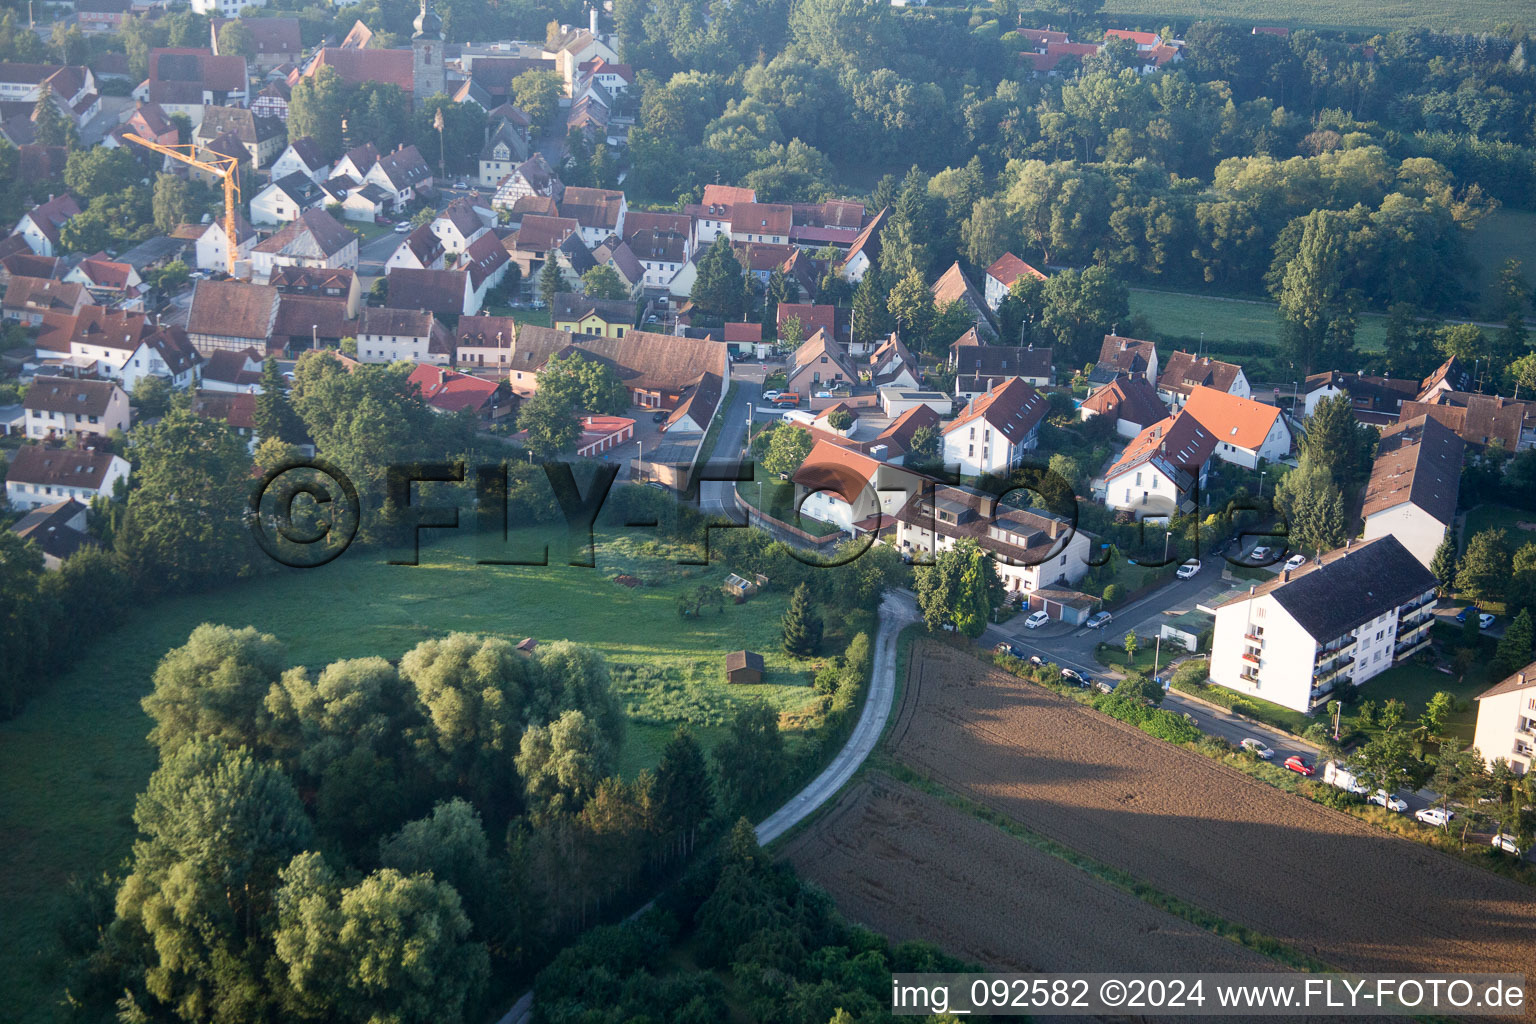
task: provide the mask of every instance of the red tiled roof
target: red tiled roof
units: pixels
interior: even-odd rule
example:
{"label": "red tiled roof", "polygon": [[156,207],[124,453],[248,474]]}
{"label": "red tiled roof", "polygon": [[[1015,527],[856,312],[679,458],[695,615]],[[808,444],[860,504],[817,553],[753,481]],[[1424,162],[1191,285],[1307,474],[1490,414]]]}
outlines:
{"label": "red tiled roof", "polygon": [[444,368],[419,363],[407,380],[417,387],[426,403],[444,412],[455,412],[466,409],[478,410],[494,395],[500,386],[498,382],[486,380]]}
{"label": "red tiled roof", "polygon": [[1280,415],[1278,407],[1235,396],[1209,387],[1195,386],[1191,390],[1184,410],[1192,415],[1221,442],[1254,451],[1261,448]]}
{"label": "red tiled roof", "polygon": [[1033,429],[1043,420],[1049,409],[1049,402],[1031,384],[1019,378],[1012,378],[1005,384],[978,398],[958,417],[945,428],[947,434],[978,419],[983,419],[1012,443],[1016,444],[1025,440]]}
{"label": "red tiled roof", "polygon": [[1039,280],[1045,280],[1046,275],[1010,252],[1003,255],[986,270],[987,276],[994,278],[1007,289],[1021,276],[1031,276]]}

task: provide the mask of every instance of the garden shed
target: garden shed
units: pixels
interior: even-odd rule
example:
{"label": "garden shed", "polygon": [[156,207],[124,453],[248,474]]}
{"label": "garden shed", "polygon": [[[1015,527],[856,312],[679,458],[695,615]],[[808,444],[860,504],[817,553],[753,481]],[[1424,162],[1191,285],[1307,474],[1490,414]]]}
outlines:
{"label": "garden shed", "polygon": [[755,684],[762,682],[764,663],[762,656],[754,652],[742,650],[729,653],[726,660],[726,681],[730,684]]}

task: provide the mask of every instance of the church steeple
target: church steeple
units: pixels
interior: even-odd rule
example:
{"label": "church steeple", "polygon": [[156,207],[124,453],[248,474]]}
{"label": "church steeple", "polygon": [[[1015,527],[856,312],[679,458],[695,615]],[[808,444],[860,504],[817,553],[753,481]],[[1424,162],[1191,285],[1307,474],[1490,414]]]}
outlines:
{"label": "church steeple", "polygon": [[411,41],[413,53],[413,98],[421,100],[446,91],[446,78],[443,63],[443,32],[442,19],[433,9],[431,0],[420,0],[420,11],[414,22],[414,34]]}
{"label": "church steeple", "polygon": [[443,38],[441,17],[436,13],[430,0],[420,0],[420,11],[413,23],[414,29],[413,41],[419,39],[427,39],[439,41]]}

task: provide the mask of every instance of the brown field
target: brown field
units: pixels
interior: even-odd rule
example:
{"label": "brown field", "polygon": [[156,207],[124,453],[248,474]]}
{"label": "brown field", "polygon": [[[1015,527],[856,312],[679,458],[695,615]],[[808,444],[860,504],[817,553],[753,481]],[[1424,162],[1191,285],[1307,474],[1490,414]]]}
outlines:
{"label": "brown field", "polygon": [[[1007,675],[963,653],[932,643],[916,646],[900,712],[888,740],[898,758],[930,778],[1072,849],[1127,872],[1168,894],[1275,938],[1340,969],[1365,972],[1513,972],[1536,976],[1536,899],[1530,889],[1279,790]],[[973,928],[995,901],[978,889],[948,907],[947,927],[934,920],[923,925],[945,936]],[[829,887],[839,899],[869,900],[870,886],[903,884],[887,878]],[[977,863],[966,840],[925,854],[939,863]],[[1058,890],[1072,906],[1097,883],[1080,873]],[[797,852],[797,865],[815,877],[818,870],[809,854]]]}
{"label": "brown field", "polygon": [[783,851],[801,874],[834,894],[839,908],[850,917],[897,940],[920,939],[935,943],[953,954],[998,971],[1163,971],[1176,964],[1180,970],[1254,972],[1283,969],[1263,956],[1168,914],[927,794],[879,774],[847,791],[815,828],[797,835]]}

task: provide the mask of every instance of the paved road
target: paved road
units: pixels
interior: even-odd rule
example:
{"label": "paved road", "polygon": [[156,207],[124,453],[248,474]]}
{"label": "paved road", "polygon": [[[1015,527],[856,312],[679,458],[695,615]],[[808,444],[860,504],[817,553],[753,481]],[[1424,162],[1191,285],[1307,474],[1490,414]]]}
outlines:
{"label": "paved road", "polygon": [[[717,439],[711,457],[716,462],[733,460],[745,450],[748,418],[758,399],[765,370],[760,364],[743,364],[733,368],[732,380],[738,385],[729,407],[725,410],[720,434]],[[728,481],[703,481],[700,485],[700,512],[732,516],[735,505],[730,493],[735,483]]]}
{"label": "paved road", "polygon": [[870,687],[855,729],[843,748],[821,774],[787,803],[757,826],[756,832],[759,844],[766,844],[777,838],[828,800],[850,779],[878,742],[891,712],[896,688],[895,671],[897,637],[903,627],[919,619],[915,604],[909,594],[891,593],[885,598],[880,611],[880,625],[877,633]]}

